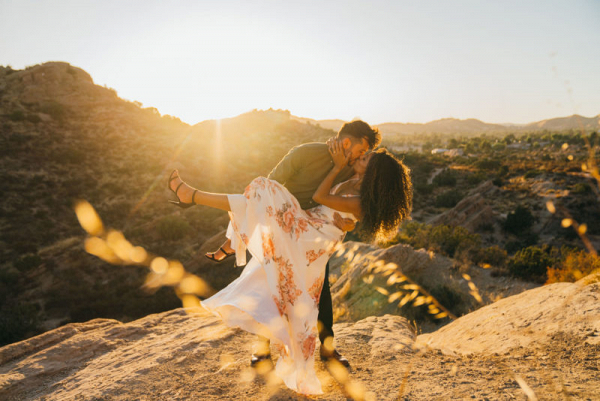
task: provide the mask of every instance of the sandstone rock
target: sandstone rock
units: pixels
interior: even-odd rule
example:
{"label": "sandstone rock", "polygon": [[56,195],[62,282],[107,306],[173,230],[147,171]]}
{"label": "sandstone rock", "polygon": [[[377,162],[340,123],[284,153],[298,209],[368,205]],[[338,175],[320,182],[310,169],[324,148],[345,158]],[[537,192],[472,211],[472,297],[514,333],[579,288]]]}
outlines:
{"label": "sandstone rock", "polygon": [[[390,294],[401,290],[404,283],[389,283],[388,280],[394,271],[399,275],[405,275],[435,296],[447,294],[454,299],[460,298],[460,304],[443,305],[461,315],[480,306],[472,296],[468,281],[463,278],[462,273],[470,274],[472,283],[477,287],[484,304],[488,304],[506,296],[513,295],[538,285],[524,282],[505,277],[492,277],[490,269],[484,269],[477,266],[463,266],[460,270],[456,268],[452,259],[422,249],[416,250],[409,245],[399,244],[384,249],[357,242],[346,242],[330,260],[330,272],[333,284],[331,286],[335,317],[340,321],[356,321],[371,316],[380,316],[386,314],[399,314],[398,301],[388,302],[388,296],[379,292],[378,288]],[[376,273],[373,266],[378,263],[383,264],[391,263],[390,270]],[[442,304],[448,301],[440,299]]]}
{"label": "sandstone rock", "polygon": [[487,203],[487,199],[493,196],[497,189],[490,179],[469,192],[469,194],[464,198],[453,208],[431,219],[427,223],[433,225],[443,225],[462,226],[473,232],[477,231],[479,226],[483,224],[493,224],[497,218],[493,210]]}
{"label": "sandstone rock", "polygon": [[577,283],[557,283],[530,290],[501,300],[462,317],[433,333],[420,335],[417,340],[419,345],[439,349],[447,353],[502,353],[517,347],[527,347],[534,343],[547,343],[555,333],[565,333],[576,338],[585,338],[588,343],[600,344],[600,284],[596,273],[596,278],[585,277]]}
{"label": "sandstone rock", "polygon": [[[288,394],[286,398],[296,395],[279,382],[266,387],[264,382],[252,380],[254,374],[249,367],[250,349],[255,336],[238,329],[228,328],[215,317],[203,310],[189,315],[182,308],[153,315],[125,324],[110,319],[97,319],[84,323],[70,324],[30,339],[0,349],[0,398],[4,400],[63,400],[81,397],[86,399],[231,399],[268,397],[269,392]],[[415,335],[406,319],[396,316],[370,317],[354,325],[348,324],[335,326],[338,349],[364,348],[364,352],[371,360],[368,365],[380,365],[383,356],[389,360],[410,352]],[[319,360],[316,364],[318,374],[327,390],[338,399],[345,399]],[[363,365],[366,358],[353,358],[352,363]],[[188,394],[179,398],[183,387]],[[177,384],[184,374],[187,380]]]}

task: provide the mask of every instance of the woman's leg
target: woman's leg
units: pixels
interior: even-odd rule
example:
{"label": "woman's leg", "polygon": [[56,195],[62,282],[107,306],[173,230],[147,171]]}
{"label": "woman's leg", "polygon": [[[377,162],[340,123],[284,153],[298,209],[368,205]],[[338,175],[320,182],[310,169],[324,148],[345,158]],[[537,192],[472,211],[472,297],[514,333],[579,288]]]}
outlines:
{"label": "woman's leg", "polygon": [[235,251],[231,246],[231,240],[227,239],[221,246],[217,251],[211,252],[207,252],[206,255],[207,257],[212,258],[218,262],[222,260],[226,257],[232,253],[235,253]]}
{"label": "woman's leg", "polygon": [[[179,186],[182,181],[177,170],[175,170],[176,172],[172,180],[169,184],[169,186],[173,191],[177,191],[176,194],[181,202],[186,203],[191,203],[193,198],[195,204],[199,204],[203,205],[228,211],[230,211],[229,201],[226,194],[220,194],[205,192],[194,188],[185,183],[179,187]],[[194,196],[194,191],[196,192]]]}

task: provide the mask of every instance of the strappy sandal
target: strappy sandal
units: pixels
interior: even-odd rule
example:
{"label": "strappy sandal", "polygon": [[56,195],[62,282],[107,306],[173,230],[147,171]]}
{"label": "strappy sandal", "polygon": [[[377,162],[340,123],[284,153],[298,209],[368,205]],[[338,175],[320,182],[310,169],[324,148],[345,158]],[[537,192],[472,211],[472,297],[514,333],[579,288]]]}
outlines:
{"label": "strappy sandal", "polygon": [[196,193],[199,190],[195,189],[192,196],[192,201],[191,203],[187,203],[181,202],[180,198],[178,197],[177,193],[180,188],[184,183],[183,180],[174,191],[170,186],[170,182],[179,177],[178,173],[177,176],[173,177],[173,174],[177,172],[176,171],[175,169],[171,174],[169,178],[168,185],[169,190],[170,190],[175,193],[175,195],[178,199],[178,201],[175,201],[169,200],[169,203],[171,203],[182,208],[188,208],[195,205],[195,201],[194,201]]}
{"label": "strappy sandal", "polygon": [[225,255],[223,258],[219,259],[218,260],[215,256],[216,251],[211,254],[210,256],[207,254],[205,254],[205,258],[206,257],[209,259],[218,263],[222,262],[226,259],[234,255],[235,255],[235,251],[234,251],[230,253],[226,252],[224,248],[220,246],[219,250]]}

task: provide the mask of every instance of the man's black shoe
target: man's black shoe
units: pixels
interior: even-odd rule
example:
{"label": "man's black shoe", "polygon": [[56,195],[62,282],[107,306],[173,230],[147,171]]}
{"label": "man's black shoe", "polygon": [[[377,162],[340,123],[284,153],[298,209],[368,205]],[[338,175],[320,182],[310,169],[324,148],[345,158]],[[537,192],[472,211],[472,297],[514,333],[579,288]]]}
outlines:
{"label": "man's black shoe", "polygon": [[344,367],[349,368],[350,366],[349,361],[335,350],[331,351],[333,352],[320,351],[320,356],[321,360],[326,361],[331,360],[335,360],[342,364]]}
{"label": "man's black shoe", "polygon": [[251,364],[250,362],[251,367],[256,367],[259,363],[263,361],[270,360],[271,356],[270,354],[258,355],[253,354],[251,358]]}

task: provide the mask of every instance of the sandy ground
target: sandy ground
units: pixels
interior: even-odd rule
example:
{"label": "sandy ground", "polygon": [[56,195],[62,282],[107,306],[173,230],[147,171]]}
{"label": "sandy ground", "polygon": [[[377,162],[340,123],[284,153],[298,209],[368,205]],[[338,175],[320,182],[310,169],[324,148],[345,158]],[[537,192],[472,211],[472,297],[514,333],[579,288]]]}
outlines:
{"label": "sandy ground", "polygon": [[250,351],[254,336],[237,329],[227,328],[210,314],[188,315],[181,308],[125,324],[113,320],[99,319],[77,325],[68,325],[35,338],[0,349],[0,399],[9,400],[299,400],[307,399],[344,400],[352,394],[357,398],[384,400],[448,400],[452,399],[525,400],[528,392],[539,399],[569,399],[600,400],[600,345],[588,343],[582,338],[556,333],[546,342],[513,349],[501,354],[444,355],[440,350],[412,350],[414,335],[407,321],[397,316],[370,317],[353,324],[348,323],[336,325],[337,347],[353,364],[345,384],[334,379],[324,363],[317,359],[316,366],[325,394],[317,397],[304,397],[288,389],[267,372],[261,376],[249,367]]}

